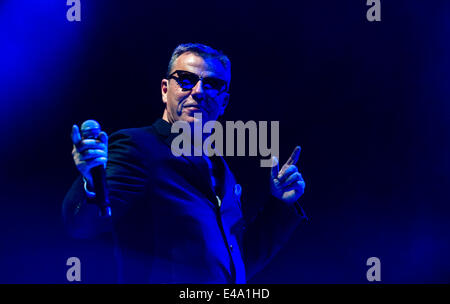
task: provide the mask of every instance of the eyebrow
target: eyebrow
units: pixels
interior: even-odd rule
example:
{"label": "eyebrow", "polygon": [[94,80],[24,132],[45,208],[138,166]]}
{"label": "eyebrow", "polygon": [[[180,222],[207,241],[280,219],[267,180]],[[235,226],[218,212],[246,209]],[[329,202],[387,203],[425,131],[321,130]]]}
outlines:
{"label": "eyebrow", "polygon": [[[214,78],[222,80],[226,82],[227,82],[226,78],[224,76],[223,78],[218,76],[217,74],[213,74],[211,75],[203,76],[203,78]],[[174,71],[170,74],[176,73],[174,72],[181,71],[191,73],[196,75],[199,76],[198,74],[190,71],[177,69],[177,70]]]}

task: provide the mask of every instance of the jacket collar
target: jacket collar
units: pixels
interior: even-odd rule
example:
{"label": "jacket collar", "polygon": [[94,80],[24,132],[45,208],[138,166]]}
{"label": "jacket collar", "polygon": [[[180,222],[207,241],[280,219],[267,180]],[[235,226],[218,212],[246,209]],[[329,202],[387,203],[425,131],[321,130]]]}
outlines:
{"label": "jacket collar", "polygon": [[160,118],[154,122],[153,127],[158,134],[160,136],[163,138],[164,142],[170,146],[173,140],[177,135],[178,134],[172,133],[171,132],[171,124],[161,118]]}
{"label": "jacket collar", "polygon": [[[186,159],[197,169],[200,177],[202,177],[200,183],[207,189],[205,193],[209,200],[215,203],[217,202],[216,194],[213,188],[211,178],[211,174],[207,163],[203,156],[189,156],[181,155]],[[171,133],[171,127],[172,125],[168,122],[160,118],[161,119],[156,120],[152,126],[165,143],[170,147],[174,138],[179,135],[176,133]],[[227,172],[229,170],[224,161],[222,157],[217,157],[226,169],[225,176],[225,182],[227,182],[229,178]]]}

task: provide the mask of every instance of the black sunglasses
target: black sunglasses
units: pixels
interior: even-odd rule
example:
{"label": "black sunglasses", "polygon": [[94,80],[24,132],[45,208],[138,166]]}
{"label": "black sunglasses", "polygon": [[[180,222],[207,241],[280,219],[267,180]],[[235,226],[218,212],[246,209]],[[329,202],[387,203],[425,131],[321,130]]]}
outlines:
{"label": "black sunglasses", "polygon": [[[176,70],[168,76],[168,79],[175,79],[180,87],[185,90],[190,90],[194,88],[197,83],[201,78],[202,82],[202,86],[206,93],[211,96],[214,97],[228,90],[227,81],[214,77],[201,77],[194,73],[182,70]],[[177,74],[177,76],[174,75]]]}

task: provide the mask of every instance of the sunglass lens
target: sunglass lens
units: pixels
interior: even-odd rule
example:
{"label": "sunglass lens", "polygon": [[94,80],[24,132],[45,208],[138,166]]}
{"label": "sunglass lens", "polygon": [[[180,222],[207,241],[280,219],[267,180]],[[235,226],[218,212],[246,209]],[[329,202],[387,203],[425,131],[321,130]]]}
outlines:
{"label": "sunglass lens", "polygon": [[215,78],[205,78],[204,80],[204,84],[205,88],[211,89],[214,90],[219,91],[223,90],[226,84],[223,80]]}
{"label": "sunglass lens", "polygon": [[181,88],[182,87],[186,89],[191,89],[195,86],[199,79],[200,78],[196,75],[192,73],[184,73],[180,72],[179,74],[178,72],[178,77]]}

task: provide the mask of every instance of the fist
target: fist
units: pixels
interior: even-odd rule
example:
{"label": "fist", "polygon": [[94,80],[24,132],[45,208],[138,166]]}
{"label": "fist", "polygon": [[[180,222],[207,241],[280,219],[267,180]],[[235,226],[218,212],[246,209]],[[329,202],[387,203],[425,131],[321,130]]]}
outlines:
{"label": "fist", "polygon": [[73,144],[72,154],[74,162],[77,168],[83,176],[88,182],[88,186],[92,189],[93,185],[92,177],[90,173],[91,169],[97,166],[102,165],[106,167],[108,150],[108,135],[104,132],[100,132],[99,136],[95,139],[83,139],[81,136],[80,131],[77,125],[73,125],[72,130],[71,136]]}

